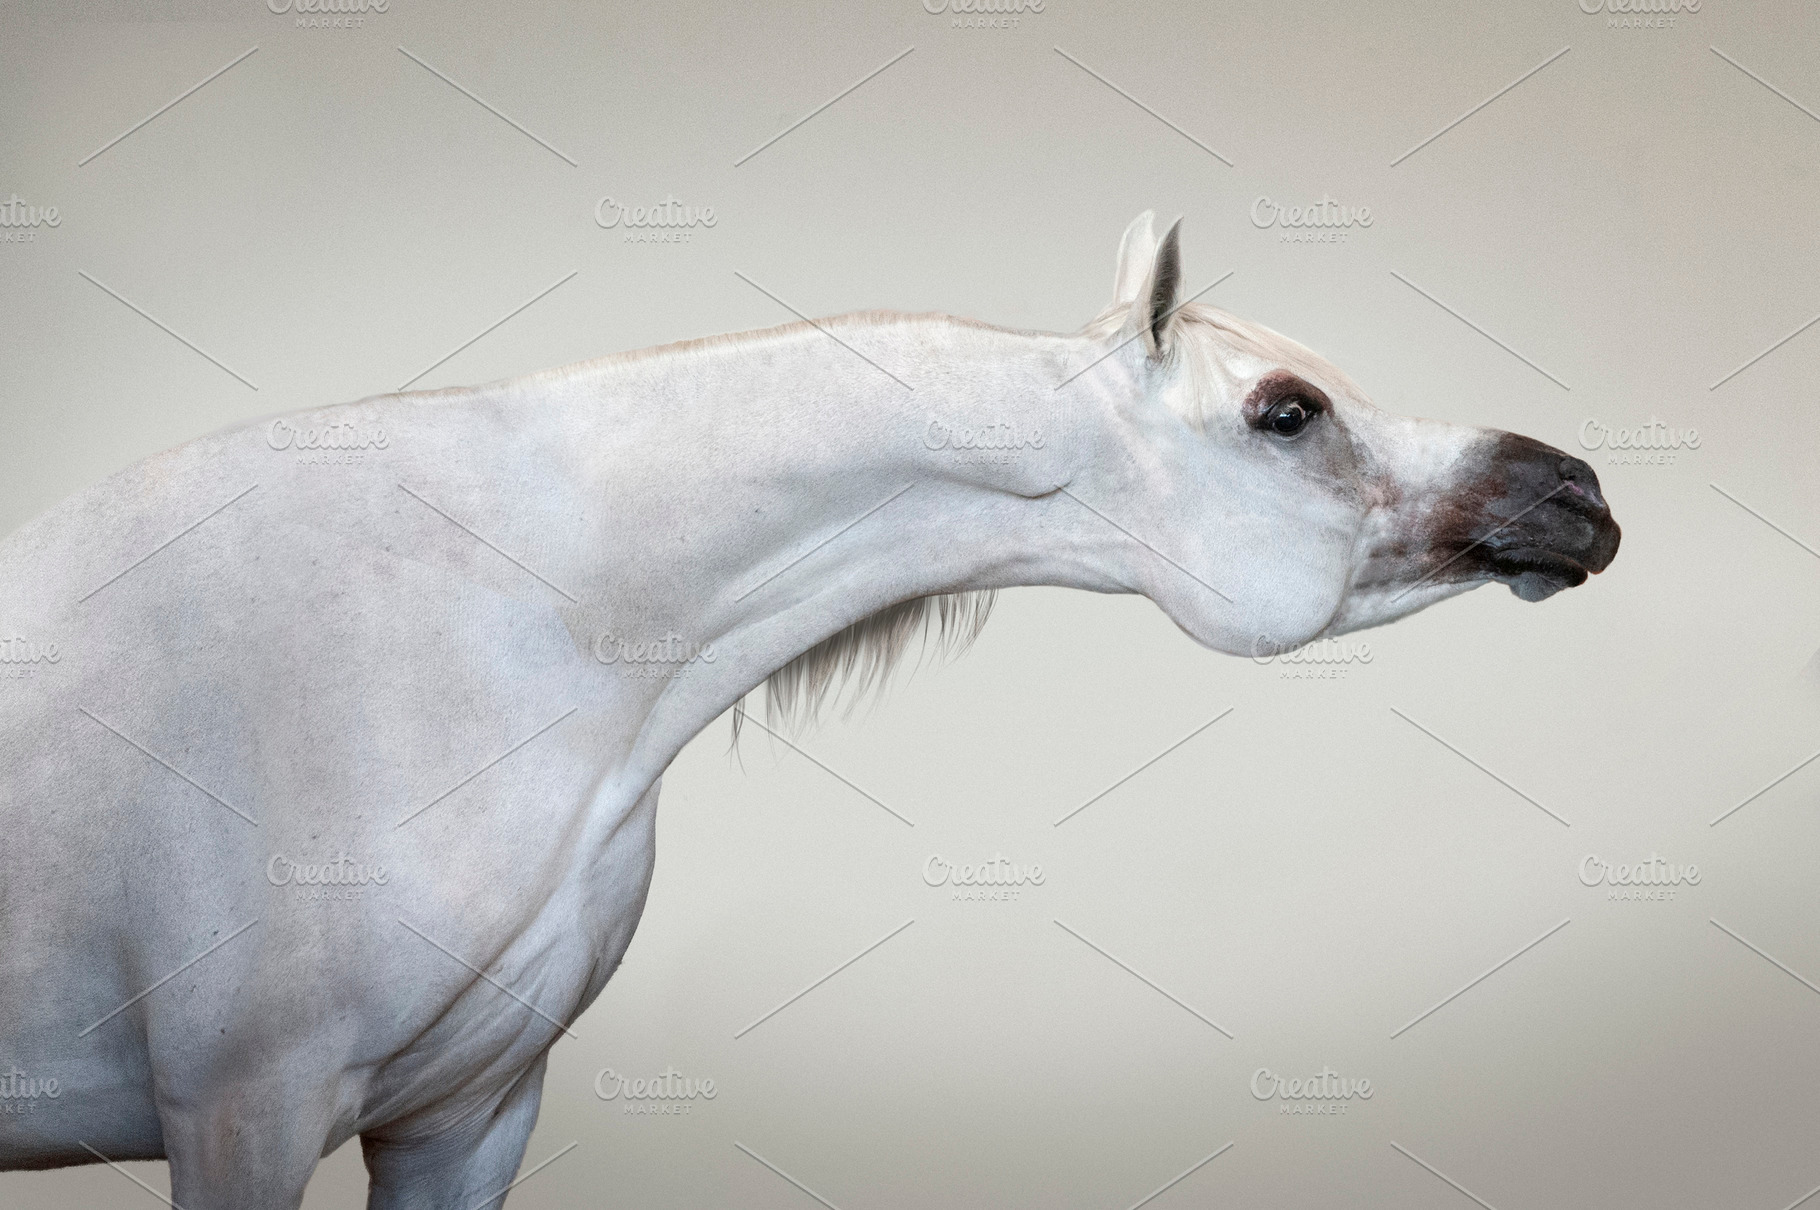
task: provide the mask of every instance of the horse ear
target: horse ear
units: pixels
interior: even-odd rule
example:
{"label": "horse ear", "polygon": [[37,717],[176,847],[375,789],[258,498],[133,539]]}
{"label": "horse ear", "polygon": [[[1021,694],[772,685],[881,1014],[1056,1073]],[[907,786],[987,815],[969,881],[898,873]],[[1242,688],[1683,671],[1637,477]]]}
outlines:
{"label": "horse ear", "polygon": [[1154,212],[1146,209],[1129,225],[1122,237],[1115,278],[1113,306],[1126,306],[1136,301],[1155,256],[1157,242],[1153,230]]}
{"label": "horse ear", "polygon": [[1169,226],[1156,248],[1155,253],[1134,303],[1127,324],[1127,332],[1135,329],[1141,333],[1149,355],[1153,358],[1161,357],[1169,351],[1171,331],[1177,308],[1182,274],[1179,241],[1180,217]]}

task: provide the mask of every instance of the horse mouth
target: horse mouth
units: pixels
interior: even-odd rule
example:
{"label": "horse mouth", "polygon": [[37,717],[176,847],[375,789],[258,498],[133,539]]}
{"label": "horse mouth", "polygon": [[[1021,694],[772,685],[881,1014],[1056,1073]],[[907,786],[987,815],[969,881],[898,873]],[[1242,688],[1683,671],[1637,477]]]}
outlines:
{"label": "horse mouth", "polygon": [[1586,462],[1530,439],[1502,433],[1493,443],[1487,463],[1469,490],[1477,527],[1491,522],[1496,528],[1473,544],[1478,547],[1470,559],[1477,572],[1508,586],[1515,596],[1534,603],[1581,584],[1610,565],[1620,546],[1621,532],[1601,492],[1595,472]]}
{"label": "horse mouth", "polygon": [[1527,602],[1539,602],[1563,590],[1581,585],[1598,569],[1591,569],[1568,555],[1533,547],[1523,547],[1494,553],[1490,560],[1493,579],[1509,586],[1514,595]]}

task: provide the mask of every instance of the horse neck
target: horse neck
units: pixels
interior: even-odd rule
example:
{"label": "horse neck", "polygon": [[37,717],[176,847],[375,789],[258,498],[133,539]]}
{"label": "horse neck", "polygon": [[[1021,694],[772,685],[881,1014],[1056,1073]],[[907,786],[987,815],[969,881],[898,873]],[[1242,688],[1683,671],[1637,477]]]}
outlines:
{"label": "horse neck", "polygon": [[663,683],[653,707],[676,746],[780,667],[824,639],[894,603],[944,593],[1036,584],[1129,591],[1120,534],[1058,488],[1119,440],[1098,393],[1121,389],[1116,358],[1060,391],[1056,386],[1099,354],[1089,339],[1003,332],[950,321],[891,319],[872,322],[834,321],[825,333],[806,327],[619,365],[595,397],[619,401],[595,412],[582,444],[607,452],[593,461],[608,513],[652,518],[639,551],[627,552],[620,533],[598,553],[595,596],[662,639],[674,633],[686,647],[712,646],[715,659]]}

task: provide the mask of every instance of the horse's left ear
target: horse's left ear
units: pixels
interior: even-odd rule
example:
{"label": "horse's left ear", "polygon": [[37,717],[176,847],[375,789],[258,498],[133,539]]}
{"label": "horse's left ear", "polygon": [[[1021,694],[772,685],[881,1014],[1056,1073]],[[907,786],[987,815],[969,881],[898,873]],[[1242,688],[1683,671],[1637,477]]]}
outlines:
{"label": "horse's left ear", "polygon": [[1133,306],[1127,324],[1127,333],[1140,334],[1151,358],[1160,358],[1169,352],[1182,276],[1179,237],[1181,220],[1178,216],[1157,243],[1154,258]]}

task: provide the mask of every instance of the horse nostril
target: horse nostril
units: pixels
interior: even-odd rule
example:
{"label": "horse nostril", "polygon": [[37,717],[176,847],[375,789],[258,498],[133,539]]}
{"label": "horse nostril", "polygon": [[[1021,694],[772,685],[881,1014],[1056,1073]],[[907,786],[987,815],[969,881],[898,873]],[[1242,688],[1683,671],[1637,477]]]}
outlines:
{"label": "horse nostril", "polygon": [[1591,466],[1583,460],[1572,456],[1563,456],[1558,463],[1557,472],[1564,485],[1590,502],[1603,506],[1604,502],[1599,489],[1597,477]]}

